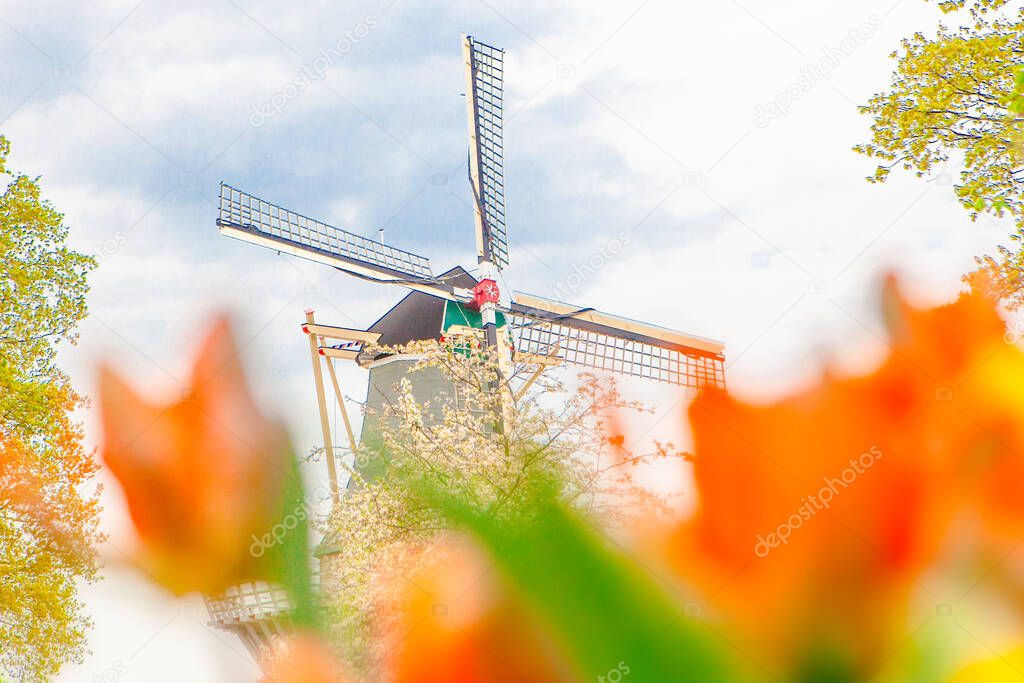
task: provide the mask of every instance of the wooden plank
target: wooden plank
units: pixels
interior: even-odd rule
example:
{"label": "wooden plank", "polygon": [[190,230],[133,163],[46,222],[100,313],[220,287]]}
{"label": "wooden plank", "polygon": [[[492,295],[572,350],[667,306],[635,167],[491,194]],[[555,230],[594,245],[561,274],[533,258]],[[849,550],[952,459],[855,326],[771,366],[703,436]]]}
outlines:
{"label": "wooden plank", "polygon": [[717,354],[723,353],[724,343],[711,339],[687,334],[671,329],[649,324],[594,310],[588,310],[577,313],[579,307],[538,296],[516,291],[513,295],[513,302],[557,315],[569,315],[575,319],[650,337],[659,340]]}
{"label": "wooden plank", "polygon": [[472,49],[469,35],[463,35],[463,52],[466,76],[465,85],[469,139],[469,173],[472,190],[474,194],[474,218],[478,256],[481,261],[489,261],[489,246],[485,237],[484,222],[482,211],[482,189],[480,179],[480,159],[479,142],[477,138],[477,110],[472,65]]}
{"label": "wooden plank", "polygon": [[[313,367],[317,400],[321,423],[325,454],[327,461],[329,484],[333,502],[337,504],[339,500],[339,492],[336,468],[333,452],[332,441],[326,404],[320,356],[318,352],[318,343],[316,335],[310,334],[308,336]],[[312,308],[305,311],[307,324],[314,324],[314,316]]]}
{"label": "wooden plank", "polygon": [[319,354],[328,358],[336,358],[346,360],[356,360],[358,356],[359,352],[354,350],[342,349],[338,349],[326,346],[320,346],[318,349]]}
{"label": "wooden plank", "polygon": [[531,386],[549,366],[542,364],[537,367],[537,368],[531,375],[521,388],[515,393],[514,397],[515,401],[519,401],[524,397]]}
{"label": "wooden plank", "polygon": [[550,367],[556,366],[564,362],[557,355],[560,346],[556,343],[549,351],[549,355],[527,354],[521,354],[524,358],[523,362],[536,364],[538,367],[514,396],[514,400],[518,401],[526,395],[526,393],[535,381]]}
{"label": "wooden plank", "polygon": [[302,329],[305,333],[318,335],[326,338],[343,340],[348,341],[357,341],[365,343],[375,343],[380,339],[380,334],[357,329],[332,326],[321,324],[311,324],[307,323],[302,325]]}
{"label": "wooden plank", "polygon": [[539,365],[543,367],[549,367],[561,365],[564,361],[560,358],[554,355],[557,351],[557,344],[556,349],[552,354],[544,355],[520,352],[516,352],[516,362]]}

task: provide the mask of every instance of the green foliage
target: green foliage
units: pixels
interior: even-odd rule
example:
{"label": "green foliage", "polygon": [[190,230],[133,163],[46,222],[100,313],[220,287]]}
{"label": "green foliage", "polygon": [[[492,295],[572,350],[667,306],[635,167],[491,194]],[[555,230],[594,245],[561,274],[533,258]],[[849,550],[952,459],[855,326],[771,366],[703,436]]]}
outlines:
{"label": "green foliage", "polygon": [[[1024,109],[1024,10],[1013,9],[1008,0],[950,0],[938,3],[944,12],[971,18],[969,24],[953,30],[941,24],[934,36],[919,32],[902,41],[902,49],[891,56],[898,61],[889,89],[872,97],[860,110],[873,118],[870,142],[855,146],[856,151],[881,161],[869,182],[884,182],[895,167],[933,179],[952,158],[964,167],[951,186],[958,200],[974,220],[1009,217],[1016,223],[1016,242],[1024,235],[1024,118],[1020,116]],[[1024,263],[1019,244],[1000,248],[997,258],[980,259],[980,263],[1003,282],[998,287],[1012,305],[1024,304],[1024,289],[1019,286]]]}
{"label": "green foliage", "polygon": [[281,542],[270,548],[264,559],[269,574],[279,577],[279,582],[288,595],[292,605],[290,619],[296,627],[309,629],[314,631],[322,629],[321,618],[322,614],[314,588],[310,571],[309,525],[299,464],[294,456],[290,456],[288,465],[290,472],[285,481],[284,502],[278,522],[284,530]]}
{"label": "green foliage", "polygon": [[12,172],[7,167],[10,142],[0,135],[0,172],[7,177],[6,188],[0,198],[0,574],[0,669],[20,680],[43,679],[57,672],[62,663],[82,658],[88,621],[77,598],[76,582],[95,579],[98,512],[98,490],[87,491],[96,468],[92,457],[81,448],[81,428],[71,420],[71,412],[83,403],[55,362],[58,342],[75,343],[77,325],[87,314],[85,298],[88,287],[85,275],[96,265],[91,258],[67,248],[63,215],[42,197],[38,179]]}

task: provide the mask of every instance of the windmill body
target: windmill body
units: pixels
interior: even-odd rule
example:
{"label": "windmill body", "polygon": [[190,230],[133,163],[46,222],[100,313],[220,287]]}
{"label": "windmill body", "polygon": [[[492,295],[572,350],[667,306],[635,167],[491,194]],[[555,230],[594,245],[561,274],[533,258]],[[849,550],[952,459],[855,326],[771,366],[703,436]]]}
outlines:
{"label": "windmill body", "polygon": [[[380,431],[379,421],[386,418],[388,406],[395,405],[399,397],[400,385],[404,378],[408,381],[413,396],[419,404],[426,405],[425,419],[440,420],[441,401],[436,400],[444,395],[453,396],[456,389],[435,368],[422,368],[413,372],[419,359],[415,357],[387,355],[363,350],[357,358],[357,362],[368,370],[368,383],[364,415],[359,443],[366,444],[376,441]],[[411,292],[367,329],[371,332],[381,335],[377,344],[389,347],[405,346],[414,341],[435,340],[442,334],[447,306],[446,300],[419,292]],[[476,285],[476,280],[461,267],[455,267],[441,277],[457,286],[471,288]],[[373,476],[375,472],[360,472],[364,476]]]}
{"label": "windmill body", "polygon": [[[399,346],[415,340],[437,339],[454,329],[478,334],[510,361],[517,357],[542,358],[549,364],[564,364],[688,387],[724,386],[724,345],[718,341],[498,286],[510,261],[505,206],[503,116],[504,51],[465,35],[461,45],[466,67],[466,94],[469,135],[468,173],[473,199],[473,219],[478,263],[435,274],[427,258],[286,209],[221,183],[217,226],[227,236],[323,264],[362,279],[405,288],[410,293],[366,330],[330,326],[317,321],[309,310],[301,329],[308,335],[331,491],[335,499],[342,495],[335,469],[337,448],[328,417],[328,385],[344,420],[348,451],[358,449],[334,367],[336,360],[353,361],[368,370],[367,413],[360,438],[369,441],[377,431],[384,406],[395,399],[401,379],[409,379],[415,398],[424,401],[455,389],[437,374],[410,371],[417,359],[377,353],[374,346]],[[287,609],[279,594],[264,586],[249,587],[208,602],[214,623],[238,634],[254,654],[274,633],[285,627]]]}

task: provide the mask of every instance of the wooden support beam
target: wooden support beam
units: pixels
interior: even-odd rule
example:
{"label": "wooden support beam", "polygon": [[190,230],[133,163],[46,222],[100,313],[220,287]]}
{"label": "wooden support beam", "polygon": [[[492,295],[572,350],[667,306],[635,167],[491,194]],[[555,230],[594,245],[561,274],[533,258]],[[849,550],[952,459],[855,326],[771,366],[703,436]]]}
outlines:
{"label": "wooden support beam", "polygon": [[469,138],[469,176],[474,198],[473,202],[475,230],[478,253],[478,259],[490,261],[489,254],[490,249],[485,231],[485,223],[482,211],[482,201],[483,191],[480,179],[480,146],[478,138],[476,90],[475,92],[471,38],[467,35],[462,35],[463,55],[465,66],[465,93]]}
{"label": "wooden support beam", "polygon": [[411,279],[412,275],[373,264],[361,262],[335,255],[292,242],[286,239],[264,234],[258,234],[254,230],[241,228],[223,223],[218,223],[221,234],[253,244],[303,258],[334,267],[346,272],[367,276],[383,283],[391,283],[446,299],[466,302],[471,300],[472,296],[455,294],[452,286],[434,284],[430,278],[425,278],[421,281]]}
{"label": "wooden support beam", "polygon": [[526,382],[515,395],[515,400],[518,401],[525,395],[527,391],[532,385],[548,367],[556,366],[562,362],[557,356],[559,345],[555,344],[550,350],[550,355],[529,354],[524,361],[530,363],[536,363],[538,366]]}
{"label": "wooden support beam", "polygon": [[529,365],[539,365],[545,367],[551,367],[560,365],[565,361],[557,356],[558,345],[555,345],[554,350],[549,354],[539,354],[516,352],[516,361]]}
{"label": "wooden support beam", "polygon": [[366,343],[376,343],[382,334],[355,329],[319,324],[312,324],[306,323],[301,326],[304,333],[318,335],[325,338],[347,341],[356,341]]}
{"label": "wooden support beam", "polygon": [[332,360],[327,360],[326,363],[343,420],[350,446],[351,451],[355,457],[357,449],[356,441],[341,391],[334,366]]}
{"label": "wooden support beam", "polygon": [[[333,502],[337,504],[340,498],[337,478],[336,463],[334,459],[332,440],[328,417],[320,357],[317,336],[313,334],[308,335],[319,413],[320,415],[325,454],[327,461],[328,479]],[[307,324],[311,325],[315,324],[312,308],[305,311]]]}
{"label": "wooden support beam", "polygon": [[559,316],[568,316],[574,319],[591,323],[626,332],[643,335],[654,339],[719,355],[724,349],[724,344],[718,341],[684,333],[666,328],[594,310],[581,310],[575,306],[543,297],[517,291],[512,294],[513,302],[522,306],[535,309]]}
{"label": "wooden support beam", "polygon": [[271,647],[275,641],[275,634],[268,626],[265,619],[259,619],[256,623],[263,638],[264,647]]}
{"label": "wooden support beam", "polygon": [[328,346],[319,346],[317,350],[320,355],[330,358],[337,358],[345,360],[356,360],[359,352],[354,350],[333,348]]}
{"label": "wooden support beam", "polygon": [[247,649],[255,660],[259,661],[263,650],[259,639],[252,634],[250,625],[246,624],[229,630],[240,638]]}

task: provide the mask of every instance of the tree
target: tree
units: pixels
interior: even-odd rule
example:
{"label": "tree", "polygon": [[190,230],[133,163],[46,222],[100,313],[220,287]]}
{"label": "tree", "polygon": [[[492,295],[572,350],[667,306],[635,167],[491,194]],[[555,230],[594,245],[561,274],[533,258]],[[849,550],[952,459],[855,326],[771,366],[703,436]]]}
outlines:
{"label": "tree", "polygon": [[323,528],[325,539],[321,552],[321,582],[337,636],[347,657],[363,668],[376,666],[392,645],[398,624],[389,623],[374,608],[390,599],[380,594],[394,584],[381,578],[387,566],[404,575],[445,560],[438,541],[450,526],[436,500],[454,497],[487,517],[516,527],[540,490],[556,480],[560,502],[613,526],[641,514],[649,517],[667,509],[666,501],[634,481],[635,465],[658,458],[681,458],[671,444],[656,443],[651,452],[632,453],[616,435],[617,418],[625,411],[644,409],[641,405],[623,400],[613,382],[585,374],[577,391],[568,393],[562,384],[541,374],[528,388],[524,385],[536,367],[524,362],[499,375],[496,357],[474,339],[456,338],[443,343],[425,342],[380,351],[421,357],[413,372],[439,371],[454,391],[441,393],[428,404],[418,403],[406,377],[396,400],[383,415],[367,416],[379,428],[379,437],[366,440],[351,472],[353,480]]}
{"label": "tree", "polygon": [[[1010,217],[1015,223],[1014,246],[1000,246],[996,255],[977,259],[993,291],[1013,307],[1024,305],[1024,254],[1020,242],[1024,232],[1024,106],[1024,11],[1008,0],[942,0],[937,3],[943,12],[969,18],[969,23],[954,30],[941,24],[933,37],[920,32],[902,41],[902,50],[891,54],[898,64],[888,90],[875,95],[860,111],[873,117],[871,141],[853,149],[882,162],[868,181],[883,183],[897,166],[934,181],[951,158],[963,165],[952,186],[955,195],[974,220]],[[967,279],[975,284],[983,281],[976,276]]]}
{"label": "tree", "polygon": [[57,345],[77,341],[77,324],[86,317],[87,274],[95,265],[94,259],[69,249],[63,215],[41,196],[39,179],[7,170],[10,142],[0,135],[0,173],[8,180],[0,200],[0,673],[21,680],[39,680],[54,675],[63,663],[82,659],[88,620],[77,597],[77,581],[96,579],[96,545],[98,541],[98,488],[91,483],[97,465],[81,445],[81,427],[72,420],[72,411],[84,404],[56,363]]}

